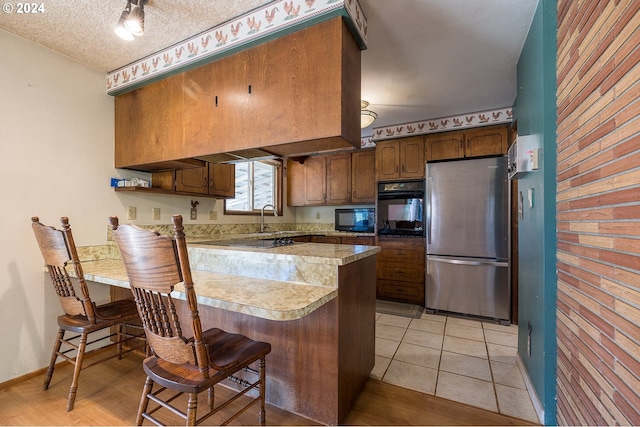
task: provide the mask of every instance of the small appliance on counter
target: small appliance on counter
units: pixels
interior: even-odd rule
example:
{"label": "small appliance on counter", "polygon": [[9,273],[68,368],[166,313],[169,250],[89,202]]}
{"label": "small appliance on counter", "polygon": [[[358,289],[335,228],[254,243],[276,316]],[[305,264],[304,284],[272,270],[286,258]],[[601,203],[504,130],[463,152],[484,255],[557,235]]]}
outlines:
{"label": "small appliance on counter", "polygon": [[343,231],[369,233],[374,233],[375,213],[375,208],[352,208],[350,209],[335,209],[335,231]]}

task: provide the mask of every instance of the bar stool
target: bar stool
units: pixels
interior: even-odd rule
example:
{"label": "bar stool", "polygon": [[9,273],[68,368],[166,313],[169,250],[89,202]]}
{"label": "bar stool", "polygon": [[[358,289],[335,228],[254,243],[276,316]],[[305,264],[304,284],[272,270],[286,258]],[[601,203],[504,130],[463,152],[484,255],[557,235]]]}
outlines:
{"label": "bar stool", "polygon": [[[73,410],[81,370],[116,357],[120,359],[125,354],[144,347],[144,336],[141,331],[140,320],[133,300],[119,300],[97,306],[91,299],[67,217],[61,217],[62,230],[41,224],[38,217],[32,217],[32,228],[44,259],[52,283],[64,313],[57,318],[59,329],[44,382],[44,390],[48,389],[54,371],[56,360],[60,357],[75,366],[67,403],[67,411]],[[116,347],[115,354],[106,354],[88,364],[83,364],[85,357],[105,352]],[[90,335],[110,328],[113,332],[107,335],[101,334],[96,340],[88,341]],[[142,340],[127,349],[123,349],[123,344],[137,339]],[[70,277],[66,267],[74,268],[75,280]],[[89,344],[97,346],[89,351],[85,350]],[[75,335],[67,336],[67,332]]]}
{"label": "bar stool", "polygon": [[[197,298],[192,279],[181,215],[174,215],[172,219],[174,230],[174,237],[162,236],[155,232],[132,225],[119,225],[117,216],[109,219],[120,251],[152,354],[143,361],[143,369],[147,375],[136,420],[137,425],[142,425],[144,418],[158,425],[164,425],[153,413],[164,408],[183,418],[187,425],[197,425],[222,410],[251,390],[258,390],[258,397],[246,397],[250,400],[221,424],[226,425],[255,404],[259,403],[259,423],[265,426],[265,388],[266,356],[271,350],[270,344],[253,340],[243,335],[229,333],[214,327],[203,332],[199,316]],[[214,385],[228,378],[242,387],[230,398],[216,406],[214,400]],[[175,285],[181,282],[183,282],[187,305],[182,314],[172,295]],[[204,391],[208,391],[207,410],[201,417],[197,417],[198,395]],[[172,402],[185,393],[188,397],[186,412],[177,408]],[[188,338],[183,335],[183,328],[189,321],[194,335]],[[249,372],[251,381],[236,376],[241,371]],[[157,404],[149,410],[150,400]]]}

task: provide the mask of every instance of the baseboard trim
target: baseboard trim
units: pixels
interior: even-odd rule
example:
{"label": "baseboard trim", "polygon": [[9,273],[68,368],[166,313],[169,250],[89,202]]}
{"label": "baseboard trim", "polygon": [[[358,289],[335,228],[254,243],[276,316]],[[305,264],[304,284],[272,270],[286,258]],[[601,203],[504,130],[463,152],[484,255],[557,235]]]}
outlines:
{"label": "baseboard trim", "polygon": [[527,391],[530,397],[539,420],[540,424],[544,426],[544,409],[542,404],[539,399],[523,362],[520,354],[518,351],[516,359],[518,367],[521,372],[522,376],[524,380]]}

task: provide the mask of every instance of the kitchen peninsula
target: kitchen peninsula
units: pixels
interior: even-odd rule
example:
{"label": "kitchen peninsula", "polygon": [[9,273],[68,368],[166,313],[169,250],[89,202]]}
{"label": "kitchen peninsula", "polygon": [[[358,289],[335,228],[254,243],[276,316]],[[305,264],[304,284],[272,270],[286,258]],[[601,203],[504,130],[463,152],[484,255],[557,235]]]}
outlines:
{"label": "kitchen peninsula", "polygon": [[[372,246],[299,243],[281,247],[263,248],[239,247],[197,243],[197,238],[189,242],[189,254],[203,328],[218,327],[228,331],[246,335],[253,339],[269,342],[273,350],[267,358],[267,401],[273,405],[324,424],[335,425],[342,421],[365,383],[374,364],[375,336],[375,264],[378,247]],[[111,255],[92,261],[82,261],[86,280],[111,286],[112,297],[130,297],[128,279],[115,245],[111,241],[107,251]],[[180,284],[174,292],[179,299],[185,299]]]}

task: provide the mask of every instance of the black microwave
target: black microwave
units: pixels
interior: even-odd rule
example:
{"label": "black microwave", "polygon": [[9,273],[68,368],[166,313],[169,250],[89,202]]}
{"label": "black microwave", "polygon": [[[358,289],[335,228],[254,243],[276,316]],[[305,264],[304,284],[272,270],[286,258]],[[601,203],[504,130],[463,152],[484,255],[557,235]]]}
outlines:
{"label": "black microwave", "polygon": [[375,215],[375,208],[352,208],[350,209],[335,209],[335,230],[340,231],[344,231],[370,233],[374,233]]}

